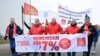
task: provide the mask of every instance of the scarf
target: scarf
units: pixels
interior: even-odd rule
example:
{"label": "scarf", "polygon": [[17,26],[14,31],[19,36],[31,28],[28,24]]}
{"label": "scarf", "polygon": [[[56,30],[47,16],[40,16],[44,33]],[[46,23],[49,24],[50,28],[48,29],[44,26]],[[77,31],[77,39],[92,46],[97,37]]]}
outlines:
{"label": "scarf", "polygon": [[87,25],[84,26],[84,30],[89,36],[88,32],[89,34],[89,29]]}
{"label": "scarf", "polygon": [[[13,39],[14,37],[15,35],[16,37],[17,28],[15,24],[14,23],[13,30]],[[6,34],[4,35],[9,36],[9,31],[10,29],[9,24],[6,30]]]}

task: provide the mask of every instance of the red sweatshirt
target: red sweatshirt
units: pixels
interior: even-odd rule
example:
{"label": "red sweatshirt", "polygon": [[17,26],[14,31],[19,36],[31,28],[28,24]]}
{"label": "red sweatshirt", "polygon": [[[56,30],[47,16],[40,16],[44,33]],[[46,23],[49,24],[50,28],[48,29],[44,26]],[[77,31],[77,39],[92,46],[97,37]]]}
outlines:
{"label": "red sweatshirt", "polygon": [[34,35],[43,34],[45,31],[44,27],[42,25],[38,25],[38,26],[33,25],[29,31],[30,36],[31,35]]}
{"label": "red sweatshirt", "polygon": [[73,34],[78,33],[78,32],[80,28],[77,26],[72,27],[74,26],[69,26],[65,29],[65,33],[69,34]]}
{"label": "red sweatshirt", "polygon": [[54,23],[56,24],[49,24],[47,27],[47,34],[58,34],[56,33],[61,34],[62,33],[62,29],[60,25],[61,24]]}

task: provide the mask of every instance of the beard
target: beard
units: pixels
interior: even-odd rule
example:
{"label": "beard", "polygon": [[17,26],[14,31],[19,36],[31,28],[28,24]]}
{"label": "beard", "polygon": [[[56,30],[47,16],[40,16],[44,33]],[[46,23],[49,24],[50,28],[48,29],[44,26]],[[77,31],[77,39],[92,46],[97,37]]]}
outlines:
{"label": "beard", "polygon": [[74,23],[76,24],[71,24],[72,27],[76,26],[78,24]]}

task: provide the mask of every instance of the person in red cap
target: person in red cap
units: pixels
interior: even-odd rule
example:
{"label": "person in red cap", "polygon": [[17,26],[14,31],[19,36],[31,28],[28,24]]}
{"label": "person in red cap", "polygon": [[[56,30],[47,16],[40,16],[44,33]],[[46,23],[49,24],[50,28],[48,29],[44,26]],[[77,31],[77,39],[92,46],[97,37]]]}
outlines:
{"label": "person in red cap", "polygon": [[[62,34],[62,27],[60,26],[61,25],[56,22],[56,18],[52,18],[52,20],[50,24],[49,23],[46,29],[47,29],[47,34]],[[55,56],[55,53],[49,53],[53,56]],[[59,55],[57,56],[60,56],[60,53],[56,53]]]}
{"label": "person in red cap", "polygon": [[[76,21],[74,19],[70,22],[70,26],[69,26],[65,29],[65,33],[68,34],[73,34],[78,33],[80,29],[77,25]],[[76,56],[76,52],[71,52],[73,53],[69,52],[68,51],[67,55],[70,56]],[[71,54],[72,54],[73,55],[71,55]]]}

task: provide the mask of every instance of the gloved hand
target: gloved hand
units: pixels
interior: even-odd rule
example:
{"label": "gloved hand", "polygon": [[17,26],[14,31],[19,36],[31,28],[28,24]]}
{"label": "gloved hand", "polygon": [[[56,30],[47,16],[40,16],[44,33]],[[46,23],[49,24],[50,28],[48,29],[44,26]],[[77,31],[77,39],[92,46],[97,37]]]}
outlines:
{"label": "gloved hand", "polygon": [[6,40],[8,36],[6,36],[5,35],[4,40]]}

